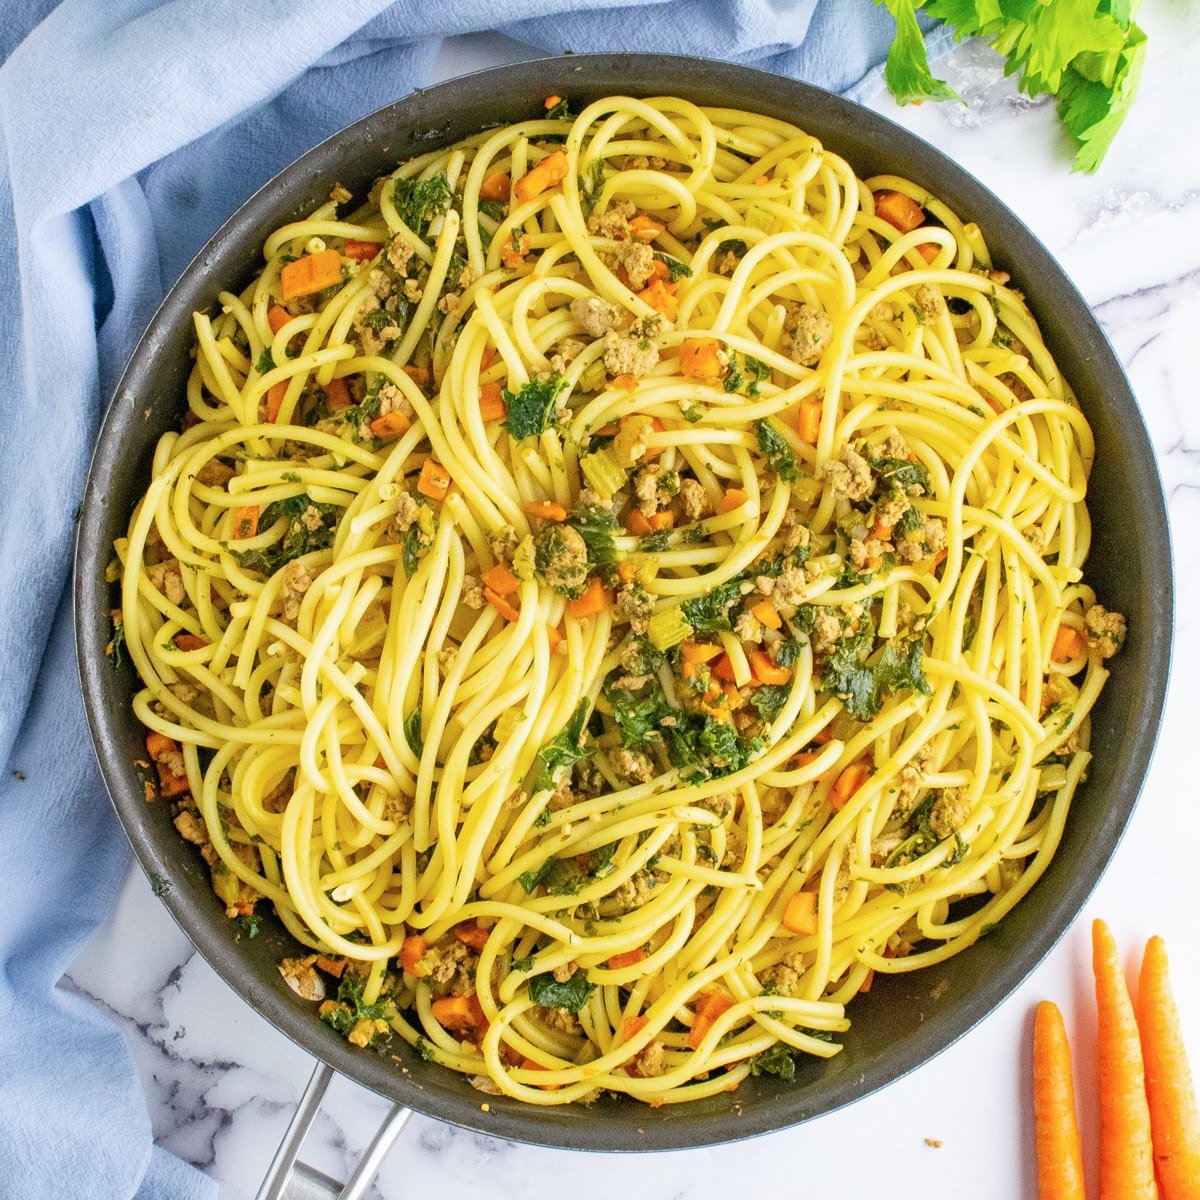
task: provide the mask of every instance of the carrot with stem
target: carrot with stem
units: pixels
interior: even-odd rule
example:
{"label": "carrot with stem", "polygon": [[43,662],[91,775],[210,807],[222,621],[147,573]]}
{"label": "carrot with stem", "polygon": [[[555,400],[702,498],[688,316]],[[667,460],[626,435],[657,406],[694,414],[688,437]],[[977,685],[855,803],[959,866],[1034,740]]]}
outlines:
{"label": "carrot with stem", "polygon": [[1100,1177],[1099,1200],[1159,1200],[1154,1173],[1150,1114],[1147,1101],[1142,1051],[1137,1023],[1111,930],[1101,919],[1093,922],[1093,966],[1096,988],[1100,1115]]}
{"label": "carrot with stem", "polygon": [[1052,1001],[1041,1001],[1036,1010],[1033,1045],[1033,1098],[1037,1155],[1039,1196],[1043,1200],[1085,1200],[1081,1144],[1077,1120],[1069,1043],[1061,1012]]}
{"label": "carrot with stem", "polygon": [[1165,944],[1160,937],[1152,937],[1145,948],[1139,984],[1137,1017],[1145,1066],[1145,1083],[1151,1123],[1154,1162],[1163,1200],[1200,1200],[1200,1118],[1178,1015],[1170,984]]}

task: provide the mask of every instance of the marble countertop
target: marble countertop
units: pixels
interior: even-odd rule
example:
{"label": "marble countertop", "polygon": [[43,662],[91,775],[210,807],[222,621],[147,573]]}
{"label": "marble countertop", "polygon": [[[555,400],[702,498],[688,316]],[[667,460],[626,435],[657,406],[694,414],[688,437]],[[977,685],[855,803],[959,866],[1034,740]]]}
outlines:
{"label": "marble countertop", "polygon": [[[1200,956],[1196,955],[1193,847],[1200,842],[1200,814],[1189,748],[1200,712],[1190,689],[1200,647],[1191,601],[1200,601],[1200,541],[1190,527],[1200,520],[1200,419],[1192,354],[1200,325],[1200,122],[1200,16],[1180,0],[1152,0],[1140,14],[1151,38],[1142,96],[1098,175],[1075,176],[1050,103],[1020,97],[985,47],[959,47],[939,68],[970,104],[897,109],[884,95],[874,105],[941,148],[998,193],[1051,249],[1094,307],[1128,369],[1157,449],[1173,525],[1179,598],[1174,676],[1157,756],[1129,833],[1084,915],[1104,914],[1130,949],[1158,931],[1175,950],[1175,988],[1188,1025],[1193,1062],[1200,1066]],[[709,1198],[761,1194],[789,1179],[819,1200],[876,1196],[883,1181],[892,1200],[1010,1200],[1035,1194],[1028,1096],[1027,1050],[1032,1006],[1042,996],[1056,997],[1076,1029],[1077,1084],[1086,1097],[1092,1088],[1089,941],[1082,919],[1021,989],[977,1029],[912,1076],[849,1108],[798,1128],[732,1146],[665,1155],[583,1157],[497,1141],[418,1117],[407,1126],[368,1196],[396,1200],[434,1192],[461,1200],[512,1200],[545,1195],[547,1180],[569,1178],[571,1200]],[[157,1142],[219,1179],[222,1200],[253,1197],[314,1062],[253,1012],[202,960],[153,895],[143,874],[133,866],[116,909],[61,982],[110,1014],[125,1030],[142,1074]],[[336,1080],[305,1148],[304,1159],[335,1178],[345,1179],[387,1108],[383,1101],[346,1080]],[[445,42],[437,67],[442,78],[532,53],[497,35]],[[852,1169],[868,1154],[868,1175]]]}

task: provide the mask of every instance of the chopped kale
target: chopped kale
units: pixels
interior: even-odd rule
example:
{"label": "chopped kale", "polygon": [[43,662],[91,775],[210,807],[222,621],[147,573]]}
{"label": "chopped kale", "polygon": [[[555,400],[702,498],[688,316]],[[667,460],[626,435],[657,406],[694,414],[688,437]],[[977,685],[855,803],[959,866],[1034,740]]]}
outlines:
{"label": "chopped kale", "polygon": [[437,1055],[435,1047],[423,1036],[418,1036],[415,1046],[416,1051],[419,1057],[425,1062],[436,1061]]}
{"label": "chopped kale", "polygon": [[424,180],[417,179],[393,180],[392,188],[393,202],[402,221],[418,236],[423,237],[433,219],[451,208],[452,194],[447,177],[443,172]]}
{"label": "chopped kale", "polygon": [[786,703],[791,691],[791,682],[783,684],[771,685],[763,685],[753,689],[751,696],[751,704],[765,721],[774,721],[781,711]]}
{"label": "chopped kale", "polygon": [[622,747],[628,749],[642,749],[661,738],[660,723],[663,718],[673,714],[672,708],[668,705],[656,680],[651,680],[635,691],[606,686],[605,695],[612,709],[614,721],[620,733]]}
{"label": "chopped kale", "polygon": [[558,772],[590,757],[594,752],[594,746],[584,742],[584,732],[590,710],[589,700],[581,700],[568,722],[558,734],[538,752],[538,765],[532,785],[533,793],[554,788]]}
{"label": "chopped kale", "polygon": [[[789,638],[778,645],[775,654],[776,663],[780,666],[789,667],[794,666],[799,657],[800,651],[808,641],[797,638]],[[806,634],[811,628],[814,615],[812,606],[802,606],[794,619],[794,623],[801,625],[802,631]]]}
{"label": "chopped kale", "polygon": [[613,859],[619,843],[613,842],[601,846],[592,851],[592,860],[590,874],[593,879],[602,879],[611,874],[615,869]]}
{"label": "chopped kale", "polygon": [[924,639],[921,635],[908,639],[894,638],[888,642],[875,665],[868,667],[866,660],[873,648],[875,629],[870,617],[863,615],[857,632],[841,640],[826,664],[820,686],[839,695],[852,716],[862,721],[870,720],[878,713],[884,700],[898,692],[907,690],[929,695],[931,690],[922,670]]}
{"label": "chopped kale", "polygon": [[666,660],[665,655],[646,637],[633,637],[633,643],[635,650],[628,654],[629,666],[631,671],[635,674],[656,674]]}
{"label": "chopped kale", "polygon": [[586,876],[582,869],[573,861],[560,859],[551,855],[538,868],[521,874],[518,879],[524,891],[529,895],[541,885],[549,895],[570,895],[576,893],[586,881]]}
{"label": "chopped kale", "polygon": [[910,506],[903,513],[893,529],[893,538],[903,538],[908,534],[923,530],[925,521],[921,511],[914,506]]}
{"label": "chopped kale", "polygon": [[752,356],[735,353],[730,354],[727,372],[723,384],[724,390],[728,393],[742,393],[750,397],[760,396],[761,383],[769,378],[770,368],[762,361]]}
{"label": "chopped kale", "polygon": [[532,379],[515,393],[503,389],[502,395],[507,407],[507,415],[504,421],[505,427],[514,439],[519,440],[542,433],[554,422],[557,410],[557,400],[566,383],[561,375],[556,375],[547,380]]}
{"label": "chopped kale", "polygon": [[663,530],[641,537],[638,542],[638,549],[642,552],[661,552],[667,550],[670,544],[670,532]]}
{"label": "chopped kale", "polygon": [[276,366],[270,347],[269,346],[264,348],[257,361],[255,369],[259,375],[264,375]]}
{"label": "chopped kale", "polygon": [[301,556],[332,545],[335,530],[342,511],[339,506],[312,501],[305,491],[269,505],[262,512],[259,523],[260,530],[266,530],[280,522],[285,522],[282,534],[277,542],[260,550],[233,552],[242,567],[270,576],[282,566]]}
{"label": "chopped kale", "polygon": [[261,930],[262,915],[253,911],[249,913],[240,914],[233,919],[238,931],[235,935],[236,940],[240,940],[244,936],[249,939],[255,938]]}
{"label": "chopped kale", "polygon": [[[747,243],[741,239],[727,239],[718,244],[715,255],[722,257],[730,253],[740,257],[744,256],[748,249]],[[713,229],[721,227],[724,222],[716,222],[710,227]]]}
{"label": "chopped kale", "polygon": [[573,120],[575,114],[571,112],[568,102],[565,98],[559,97],[554,105],[547,109],[545,115],[547,119],[552,119]]}
{"label": "chopped kale", "polygon": [[549,856],[540,866],[534,869],[520,874],[518,880],[526,894],[531,894],[548,879],[559,861],[555,856]]}
{"label": "chopped kale", "polygon": [[[330,1005],[322,1005],[320,1018],[342,1036],[347,1036],[361,1020],[374,1020],[391,1021],[396,1015],[395,1004],[389,999],[382,999],[374,1004],[365,1004],[362,999],[363,979],[346,974],[342,978],[338,988],[337,1003]],[[383,1046],[390,1042],[390,1034],[377,1034],[372,1040],[372,1046]]]}
{"label": "chopped kale", "polygon": [[799,477],[799,468],[795,457],[786,440],[772,421],[768,419],[762,419],[755,422],[755,427],[759,448],[770,466],[781,479],[787,482],[795,482]]}
{"label": "chopped kale", "polygon": [[619,528],[616,516],[609,508],[592,504],[582,504],[573,509],[567,518],[567,524],[578,532],[588,547],[588,561],[594,566],[610,566],[617,562],[618,556],[614,539]]}
{"label": "chopped kale", "polygon": [[706,594],[684,602],[681,606],[685,618],[696,632],[728,631],[733,627],[729,610],[742,599],[742,577],[736,577],[714,588]]}
{"label": "chopped kale", "polygon": [[898,458],[885,458],[868,458],[869,464],[876,475],[880,485],[887,493],[892,495],[916,493],[921,494],[929,492],[929,478],[927,468],[921,463]]}
{"label": "chopped kale", "polygon": [[526,956],[521,958],[513,959],[510,965],[510,969],[514,971],[525,973],[531,970],[534,964],[534,960],[533,956]]}
{"label": "chopped kale", "polygon": [[479,203],[478,208],[481,213],[498,222],[503,220],[506,214],[505,206],[499,202],[494,200],[484,200]]}
{"label": "chopped kale", "polygon": [[585,972],[577,969],[567,981],[558,981],[551,972],[531,977],[529,981],[529,994],[534,1003],[545,1007],[560,1008],[576,1013],[583,1007],[596,987],[588,978]]}
{"label": "chopped kale", "polygon": [[432,545],[437,527],[437,517],[433,509],[422,500],[419,500],[416,517],[405,533],[401,554],[402,563],[406,578],[411,579],[416,573],[420,556]]}
{"label": "chopped kale", "polygon": [[403,727],[406,740],[413,753],[419,757],[423,752],[422,718],[420,709],[416,709],[404,720]]}
{"label": "chopped kale", "polygon": [[126,636],[124,625],[115,626],[113,635],[106,652],[110,658],[112,668],[120,668],[123,658],[123,650],[125,646]]}
{"label": "chopped kale", "polygon": [[655,253],[655,257],[663,262],[668,270],[668,282],[675,282],[684,277],[691,277],[693,273],[689,265],[667,253],[659,251]]}
{"label": "chopped kale", "polygon": [[752,1075],[772,1075],[788,1081],[794,1080],[796,1072],[796,1062],[793,1050],[780,1042],[750,1059],[750,1071]]}
{"label": "chopped kale", "polygon": [[578,176],[578,181],[581,203],[581,207],[585,220],[590,218],[601,193],[604,182],[604,168],[602,159],[596,158],[589,163],[585,175]]}

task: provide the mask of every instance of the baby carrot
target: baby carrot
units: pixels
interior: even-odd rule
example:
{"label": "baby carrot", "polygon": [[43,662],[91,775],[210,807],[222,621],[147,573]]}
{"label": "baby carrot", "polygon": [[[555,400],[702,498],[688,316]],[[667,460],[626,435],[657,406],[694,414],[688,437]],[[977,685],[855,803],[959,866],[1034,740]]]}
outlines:
{"label": "baby carrot", "polygon": [[1081,1145],[1077,1119],[1069,1044],[1061,1012],[1052,1001],[1041,1001],[1036,1010],[1033,1049],[1033,1092],[1040,1200],[1085,1200]]}

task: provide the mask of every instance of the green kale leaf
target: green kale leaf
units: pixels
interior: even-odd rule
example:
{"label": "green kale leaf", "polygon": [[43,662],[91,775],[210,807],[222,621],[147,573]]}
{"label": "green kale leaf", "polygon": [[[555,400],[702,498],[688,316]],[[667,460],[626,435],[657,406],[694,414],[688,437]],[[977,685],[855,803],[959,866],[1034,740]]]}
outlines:
{"label": "green kale leaf", "polygon": [[530,998],[538,1005],[545,1007],[560,1008],[575,1013],[579,1012],[595,989],[595,985],[588,978],[585,972],[577,969],[567,981],[558,981],[551,972],[530,977],[528,985]]}
{"label": "green kale leaf", "polygon": [[800,474],[797,461],[786,440],[775,425],[770,419],[762,419],[755,422],[755,426],[759,449],[779,478],[787,482],[795,482]]}
{"label": "green kale leaf", "polygon": [[514,393],[504,389],[502,395],[508,410],[504,425],[512,437],[517,440],[541,434],[554,422],[557,410],[557,400],[565,385],[564,379],[558,374],[547,380],[532,379]]}
{"label": "green kale leaf", "polygon": [[428,179],[415,179],[393,180],[392,186],[394,203],[398,214],[405,225],[420,237],[424,237],[429,225],[436,217],[449,209],[453,198],[447,176],[439,172]]}
{"label": "green kale leaf", "polygon": [[584,733],[590,709],[589,700],[581,700],[568,722],[558,734],[538,752],[538,765],[531,789],[535,793],[555,787],[558,772],[590,757],[594,752],[594,745],[584,742]]}
{"label": "green kale leaf", "polygon": [[312,501],[306,491],[268,505],[262,512],[258,527],[264,531],[282,522],[284,527],[278,540],[265,548],[233,553],[242,567],[270,576],[283,566],[301,556],[331,546],[342,511],[340,506]]}

